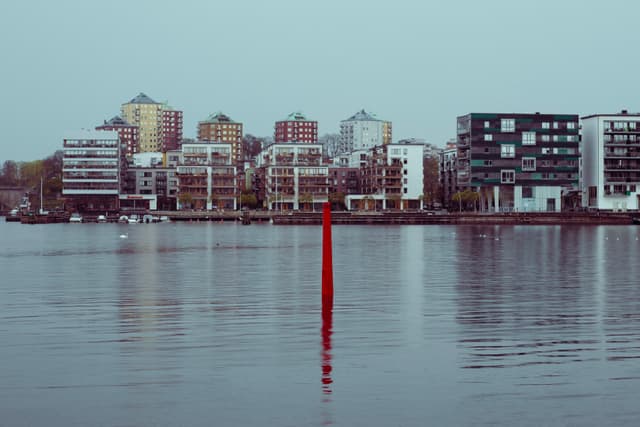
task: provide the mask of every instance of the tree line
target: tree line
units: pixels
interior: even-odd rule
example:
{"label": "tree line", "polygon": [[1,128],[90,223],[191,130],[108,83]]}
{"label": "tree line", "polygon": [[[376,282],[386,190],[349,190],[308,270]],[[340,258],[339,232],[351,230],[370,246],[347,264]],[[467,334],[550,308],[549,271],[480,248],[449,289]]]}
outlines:
{"label": "tree line", "polygon": [[62,150],[59,150],[44,159],[25,162],[18,162],[11,160],[5,160],[0,171],[0,186],[24,188],[28,192],[40,190],[40,184],[42,179],[44,197],[50,199],[59,197],[62,191],[62,178],[63,156]]}

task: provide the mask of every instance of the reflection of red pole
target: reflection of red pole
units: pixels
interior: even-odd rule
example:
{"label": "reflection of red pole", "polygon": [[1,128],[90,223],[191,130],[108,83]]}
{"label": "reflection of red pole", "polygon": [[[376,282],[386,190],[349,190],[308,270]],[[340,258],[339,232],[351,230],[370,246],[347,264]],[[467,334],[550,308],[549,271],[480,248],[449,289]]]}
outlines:
{"label": "reflection of red pole", "polygon": [[329,202],[323,204],[323,243],[322,266],[322,296],[323,304],[327,301],[333,301],[333,278],[332,255],[331,221],[331,206]]}
{"label": "reflection of red pole", "polygon": [[322,350],[321,354],[322,360],[322,390],[325,395],[330,395],[332,392],[331,385],[333,381],[331,376],[332,370],[332,357],[331,353],[332,347],[331,341],[332,331],[332,316],[333,302],[331,298],[325,299],[323,296],[322,313],[322,328],[321,332],[322,340]]}

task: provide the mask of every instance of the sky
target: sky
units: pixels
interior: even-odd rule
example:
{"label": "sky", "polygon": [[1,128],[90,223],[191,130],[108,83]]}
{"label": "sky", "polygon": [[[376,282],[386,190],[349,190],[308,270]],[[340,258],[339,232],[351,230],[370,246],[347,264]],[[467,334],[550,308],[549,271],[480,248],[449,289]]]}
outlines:
{"label": "sky", "polygon": [[351,0],[259,0],[158,2],[154,1],[33,0],[4,2],[0,19],[0,127],[0,160],[28,161],[44,158],[61,148],[65,133],[94,127],[120,113],[120,106],[142,92],[159,102],[168,101],[171,106],[184,112],[184,137],[196,137],[197,122],[220,110],[244,124],[245,135],[272,136],[274,123],[296,110],[319,122],[319,134],[339,132],[339,122],[363,108],[393,122],[393,141],[409,137],[422,138],[439,146],[455,136],[456,117],[471,112],[537,112],[574,114],[611,113],[626,109],[640,112],[640,32],[637,27],[640,2],[615,0],[605,2],[492,0],[397,0],[390,2]]}

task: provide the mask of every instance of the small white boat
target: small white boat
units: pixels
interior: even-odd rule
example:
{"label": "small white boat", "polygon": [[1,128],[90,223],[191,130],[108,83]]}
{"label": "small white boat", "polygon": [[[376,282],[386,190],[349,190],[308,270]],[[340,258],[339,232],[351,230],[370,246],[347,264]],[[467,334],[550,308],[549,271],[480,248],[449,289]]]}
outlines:
{"label": "small white boat", "polygon": [[128,223],[129,221],[129,220],[128,216],[124,215],[123,215],[119,217],[118,222],[121,223]]}
{"label": "small white boat", "polygon": [[107,221],[107,217],[104,215],[99,215],[97,218],[96,222],[99,223],[106,223]]}
{"label": "small white boat", "polygon": [[140,217],[136,214],[133,214],[129,216],[128,221],[129,224],[135,224],[141,222],[141,221]]}
{"label": "small white boat", "polygon": [[69,219],[69,223],[82,223],[83,221],[83,220],[82,216],[78,213],[72,213]]}

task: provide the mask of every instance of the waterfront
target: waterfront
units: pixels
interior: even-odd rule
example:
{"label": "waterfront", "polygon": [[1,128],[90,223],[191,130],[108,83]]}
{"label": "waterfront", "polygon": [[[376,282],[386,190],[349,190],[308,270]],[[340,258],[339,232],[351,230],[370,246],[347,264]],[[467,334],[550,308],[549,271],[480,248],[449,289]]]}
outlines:
{"label": "waterfront", "polygon": [[635,425],[640,417],[635,398],[640,388],[640,288],[637,283],[640,270],[640,228],[629,226],[333,226],[335,301],[332,318],[320,316],[320,227],[190,223],[137,225],[99,224],[57,224],[28,226],[0,221],[0,284],[0,425],[112,425],[123,426],[150,425],[287,426],[314,425],[374,426],[463,425]]}

